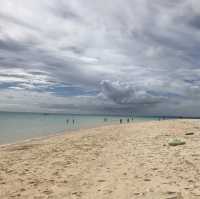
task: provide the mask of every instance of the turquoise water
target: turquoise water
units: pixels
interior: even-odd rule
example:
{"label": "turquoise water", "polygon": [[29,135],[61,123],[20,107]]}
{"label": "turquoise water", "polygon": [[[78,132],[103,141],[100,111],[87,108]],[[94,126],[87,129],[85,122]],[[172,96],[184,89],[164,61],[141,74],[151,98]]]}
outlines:
{"label": "turquoise water", "polygon": [[[78,130],[76,129],[84,128],[93,127],[102,125],[115,123],[119,123],[120,118],[122,118],[123,122],[127,122],[128,117],[110,116],[83,115],[54,114],[30,113],[16,113],[0,112],[0,144],[12,143],[23,140],[33,138],[40,137],[57,133],[61,133],[65,131]],[[135,122],[150,120],[157,120],[157,118],[146,117],[134,117],[134,121],[132,121],[130,117],[130,122]],[[107,118],[107,121],[104,121],[104,118]],[[72,123],[74,119],[74,124]],[[67,122],[68,119],[68,124]]]}

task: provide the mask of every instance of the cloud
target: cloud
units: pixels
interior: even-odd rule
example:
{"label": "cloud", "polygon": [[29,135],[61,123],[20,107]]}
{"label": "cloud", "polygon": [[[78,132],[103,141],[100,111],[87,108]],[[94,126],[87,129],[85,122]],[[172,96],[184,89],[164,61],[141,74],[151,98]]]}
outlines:
{"label": "cloud", "polygon": [[[125,83],[115,82],[110,82],[109,80],[105,80],[101,82],[102,90],[102,91],[104,95],[118,104],[133,105],[137,104],[138,105],[142,104],[143,105],[147,104],[150,105],[159,103],[164,101],[165,99],[160,93],[160,96],[159,96],[149,90],[146,90],[138,87],[138,88],[133,85]],[[145,88],[148,89],[150,88]]]}
{"label": "cloud", "polygon": [[149,0],[129,0],[125,2],[121,0],[101,0],[94,1],[88,0],[84,1],[78,0],[59,1],[53,0],[46,1],[32,0],[28,1],[22,0],[18,1],[2,0],[0,10],[0,92],[1,110],[32,110],[30,106],[32,102],[35,111],[82,112],[103,113],[107,112],[124,114],[135,111],[139,114],[169,114],[198,115],[199,110],[200,86],[199,56],[200,28],[199,29],[200,4],[198,0],[177,0],[171,1]]}

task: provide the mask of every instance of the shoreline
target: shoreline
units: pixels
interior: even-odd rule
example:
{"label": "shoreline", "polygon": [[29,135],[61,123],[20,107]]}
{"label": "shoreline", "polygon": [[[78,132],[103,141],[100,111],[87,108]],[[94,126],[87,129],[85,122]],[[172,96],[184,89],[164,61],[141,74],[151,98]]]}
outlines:
{"label": "shoreline", "polygon": [[81,131],[86,129],[87,130],[104,126],[114,125],[112,124],[108,124],[106,125],[100,125],[92,127],[84,127],[75,129],[67,130],[62,131],[54,133],[53,132],[48,135],[47,135],[36,137],[24,139],[18,141],[5,144],[0,144],[0,150],[2,146],[3,147],[7,147],[5,146],[15,145],[24,144],[28,142],[34,141],[38,141],[47,139],[52,137],[56,137],[60,135],[63,136],[61,135],[69,134]]}
{"label": "shoreline", "polygon": [[[74,133],[78,133],[79,131],[86,130],[94,129],[109,126],[113,126],[124,125],[134,123],[144,123],[149,122],[156,121],[158,120],[148,120],[146,121],[135,121],[128,123],[121,123],[123,124],[118,123],[114,123],[100,124],[96,125],[98,126],[83,127],[75,129],[67,130],[62,131],[54,133],[53,132],[48,135],[41,136],[37,137],[30,138],[19,140],[18,141],[4,144],[0,144],[0,149],[5,147],[8,146],[24,144],[29,142],[36,141],[44,140],[52,137],[56,137],[60,135],[62,136],[62,135]],[[172,118],[171,120],[173,120]]]}

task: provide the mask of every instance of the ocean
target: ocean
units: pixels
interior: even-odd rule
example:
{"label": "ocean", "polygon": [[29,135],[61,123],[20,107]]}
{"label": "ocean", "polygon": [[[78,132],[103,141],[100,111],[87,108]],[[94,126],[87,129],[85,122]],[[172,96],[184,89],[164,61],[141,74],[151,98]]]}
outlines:
{"label": "ocean", "polygon": [[[5,112],[0,112],[0,144],[4,144],[13,143],[24,140],[34,138],[46,136],[48,135],[52,135],[56,133],[62,133],[65,131],[69,131],[76,130],[82,128],[87,128],[99,126],[107,124],[115,124],[120,123],[120,118],[122,118],[123,122],[127,122],[128,117],[130,120],[130,122],[137,122],[151,120],[159,120],[155,117],[134,117],[132,121],[131,117],[114,116],[82,115],[58,114],[36,113],[27,113]],[[106,121],[103,120],[106,118]]]}

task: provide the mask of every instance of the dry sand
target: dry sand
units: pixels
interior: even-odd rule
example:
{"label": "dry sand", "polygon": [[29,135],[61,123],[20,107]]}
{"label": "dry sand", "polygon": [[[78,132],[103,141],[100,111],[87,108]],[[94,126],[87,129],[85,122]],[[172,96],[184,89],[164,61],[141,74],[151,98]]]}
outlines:
{"label": "dry sand", "polygon": [[[14,145],[0,147],[0,199],[18,198],[26,199],[33,198],[41,199],[45,198],[88,199],[132,199],[136,198],[153,199],[200,199],[200,123],[196,121],[186,120],[172,120],[170,121],[135,123],[100,127],[87,130],[82,130],[76,133],[61,135],[40,140],[36,140]],[[177,137],[187,141],[185,145],[173,147],[168,145],[169,140]],[[195,133],[192,135],[184,135],[191,132]]]}

